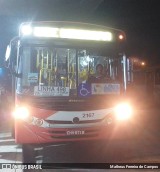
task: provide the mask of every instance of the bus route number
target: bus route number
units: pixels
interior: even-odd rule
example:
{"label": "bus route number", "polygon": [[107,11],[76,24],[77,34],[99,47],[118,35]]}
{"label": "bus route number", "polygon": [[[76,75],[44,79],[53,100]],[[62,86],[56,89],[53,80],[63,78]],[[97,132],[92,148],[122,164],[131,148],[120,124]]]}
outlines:
{"label": "bus route number", "polygon": [[61,94],[66,93],[66,88],[64,87],[57,87],[57,92],[61,93],[63,93]]}
{"label": "bus route number", "polygon": [[83,116],[83,118],[93,118],[94,117],[94,113],[84,113]]}

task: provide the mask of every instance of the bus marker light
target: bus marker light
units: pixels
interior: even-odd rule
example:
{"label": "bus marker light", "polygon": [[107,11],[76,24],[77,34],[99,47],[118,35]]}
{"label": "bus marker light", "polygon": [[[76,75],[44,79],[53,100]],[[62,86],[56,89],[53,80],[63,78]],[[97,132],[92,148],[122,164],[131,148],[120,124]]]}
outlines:
{"label": "bus marker light", "polygon": [[120,40],[123,40],[124,38],[125,37],[121,34],[118,36]]}
{"label": "bus marker light", "polygon": [[21,31],[22,35],[27,36],[31,35],[32,33],[32,27],[29,25],[24,25],[23,27],[22,25]]}

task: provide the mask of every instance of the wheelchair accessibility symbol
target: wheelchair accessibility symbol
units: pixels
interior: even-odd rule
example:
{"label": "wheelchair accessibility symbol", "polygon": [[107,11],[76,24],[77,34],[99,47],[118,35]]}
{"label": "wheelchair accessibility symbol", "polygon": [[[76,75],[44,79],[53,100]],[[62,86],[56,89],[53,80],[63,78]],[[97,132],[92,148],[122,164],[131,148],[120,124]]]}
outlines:
{"label": "wheelchair accessibility symbol", "polygon": [[91,86],[89,84],[83,83],[79,85],[78,88],[78,92],[79,96],[83,96],[84,97],[92,95],[91,94]]}

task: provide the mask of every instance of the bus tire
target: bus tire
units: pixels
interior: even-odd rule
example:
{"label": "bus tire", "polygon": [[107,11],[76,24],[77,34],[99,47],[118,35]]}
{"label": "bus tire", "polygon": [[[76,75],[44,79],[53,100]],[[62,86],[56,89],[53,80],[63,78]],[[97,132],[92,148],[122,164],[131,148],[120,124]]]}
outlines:
{"label": "bus tire", "polygon": [[22,147],[22,153],[23,163],[36,163],[35,156],[34,146],[29,144],[23,144]]}

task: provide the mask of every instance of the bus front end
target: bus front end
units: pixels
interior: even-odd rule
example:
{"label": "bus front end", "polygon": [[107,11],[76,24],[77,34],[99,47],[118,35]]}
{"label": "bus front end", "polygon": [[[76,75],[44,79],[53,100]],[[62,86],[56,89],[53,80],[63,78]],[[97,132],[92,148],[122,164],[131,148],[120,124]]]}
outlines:
{"label": "bus front end", "polygon": [[[123,43],[125,35],[122,31],[94,25],[75,23],[66,24],[62,22],[54,22],[47,25],[49,23],[35,23],[31,24],[25,23],[20,27],[20,36],[17,42],[17,54],[16,61],[12,60],[12,66],[16,67],[15,82],[15,103],[16,107],[13,114],[15,118],[15,136],[16,142],[26,145],[31,144],[50,143],[86,140],[103,139],[109,139],[114,133],[119,134],[119,128],[127,125],[132,117],[132,110],[128,102],[124,101],[127,77],[126,73],[126,57],[121,47]],[[96,73],[96,66],[100,64],[103,68],[102,72],[103,78],[99,78]]]}

